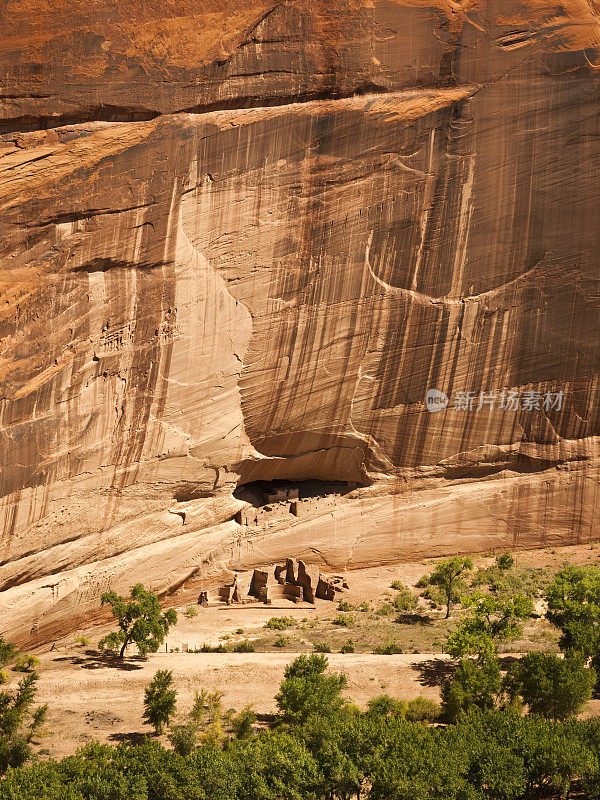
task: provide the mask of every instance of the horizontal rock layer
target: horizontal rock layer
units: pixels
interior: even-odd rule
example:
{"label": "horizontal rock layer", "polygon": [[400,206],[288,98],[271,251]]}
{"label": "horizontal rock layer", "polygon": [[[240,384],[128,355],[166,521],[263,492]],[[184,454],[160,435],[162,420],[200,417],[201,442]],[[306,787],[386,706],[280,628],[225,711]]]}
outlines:
{"label": "horizontal rock layer", "polygon": [[[3,8],[0,60],[0,262],[0,628],[24,642],[46,641],[96,615],[101,591],[144,581],[165,596],[215,582],[225,573],[295,556],[341,570],[417,556],[598,538],[600,271],[598,85],[600,4],[569,0],[560,5],[504,0],[307,3],[179,3],[127,4],[43,3],[10,0]],[[246,527],[233,520],[246,503],[238,487],[255,481],[303,483],[312,479],[351,485],[329,503]],[[429,388],[475,396],[474,409],[429,412],[424,401]],[[502,390],[562,398],[561,408],[499,408]]]}

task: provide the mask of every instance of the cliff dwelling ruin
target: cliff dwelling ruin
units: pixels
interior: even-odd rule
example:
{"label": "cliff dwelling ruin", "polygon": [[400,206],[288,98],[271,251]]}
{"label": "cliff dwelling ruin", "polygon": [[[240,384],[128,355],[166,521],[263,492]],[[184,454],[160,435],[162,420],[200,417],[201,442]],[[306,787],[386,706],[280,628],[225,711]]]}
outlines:
{"label": "cliff dwelling ruin", "polygon": [[257,481],[239,486],[234,493],[234,497],[248,504],[234,515],[234,519],[238,524],[247,527],[256,527],[280,520],[288,515],[295,517],[304,517],[324,513],[338,505],[339,501],[357,488],[357,484],[353,482],[342,482],[313,480],[297,481],[274,480],[274,481]]}
{"label": "cliff dwelling ruin", "polygon": [[278,599],[290,600],[295,603],[302,602],[314,604],[316,599],[333,601],[338,593],[348,589],[348,583],[342,575],[326,576],[314,565],[288,558],[285,563],[235,574],[232,581],[222,586],[215,592],[201,591],[198,600],[198,605],[207,605],[212,599],[229,604],[244,604],[258,601],[267,605]]}

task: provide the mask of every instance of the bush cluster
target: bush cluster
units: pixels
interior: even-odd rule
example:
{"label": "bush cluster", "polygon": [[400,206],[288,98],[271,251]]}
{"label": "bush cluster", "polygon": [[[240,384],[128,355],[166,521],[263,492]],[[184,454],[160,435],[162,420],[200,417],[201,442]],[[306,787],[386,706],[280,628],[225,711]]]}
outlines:
{"label": "bush cluster", "polygon": [[472,712],[453,726],[435,728],[378,710],[361,713],[354,710],[335,711],[326,715],[310,713],[300,725],[252,734],[250,714],[237,722],[241,735],[219,747],[210,743],[197,746],[186,729],[172,736],[173,751],[150,739],[137,746],[125,743],[115,747],[93,743],[60,762],[40,762],[8,770],[0,786],[0,800],[184,800],[319,800],[354,797],[369,800],[511,800],[576,796],[592,799],[600,797],[600,725],[596,722],[550,722],[536,716],[524,718],[512,711]]}

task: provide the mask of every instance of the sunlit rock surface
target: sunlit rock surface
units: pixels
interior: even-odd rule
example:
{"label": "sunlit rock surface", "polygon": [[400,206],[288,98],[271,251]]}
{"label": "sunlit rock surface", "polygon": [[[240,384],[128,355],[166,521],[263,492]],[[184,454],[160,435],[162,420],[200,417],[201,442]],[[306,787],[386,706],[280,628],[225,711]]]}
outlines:
{"label": "sunlit rock surface", "polygon": [[[263,3],[203,2],[107,2],[7,0],[0,10],[0,537],[0,629],[23,642],[48,641],[98,613],[100,592],[143,581],[164,596],[213,584],[226,573],[294,556],[339,569],[450,552],[585,541],[600,536],[599,498],[600,152],[600,3],[587,1],[431,0]],[[240,486],[282,480],[295,487],[326,481],[295,517],[284,507],[260,515],[258,524],[239,525],[234,516],[248,503]],[[502,390],[562,398],[561,407],[499,408]],[[473,409],[428,412],[425,401],[430,387],[450,396],[472,392]]]}

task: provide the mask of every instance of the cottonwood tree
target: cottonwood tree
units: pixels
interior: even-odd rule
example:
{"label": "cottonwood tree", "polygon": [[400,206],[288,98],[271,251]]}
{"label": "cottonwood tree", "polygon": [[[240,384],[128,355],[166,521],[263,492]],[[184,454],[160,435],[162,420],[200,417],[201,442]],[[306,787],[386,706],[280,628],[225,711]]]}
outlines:
{"label": "cottonwood tree", "polygon": [[19,681],[16,691],[6,691],[0,692],[0,774],[4,774],[8,767],[19,767],[32,757],[30,743],[44,723],[48,708],[46,704],[31,710],[36,696],[38,675],[33,671]]}
{"label": "cottonwood tree", "polygon": [[519,638],[523,631],[522,622],[532,615],[534,608],[532,599],[528,595],[518,594],[512,597],[500,597],[479,592],[474,592],[463,600],[463,606],[470,611],[456,629],[449,637],[446,644],[446,651],[455,657],[474,656],[480,659],[484,657],[497,656],[498,644]]}
{"label": "cottonwood tree", "polygon": [[546,596],[548,607],[546,615],[550,622],[561,630],[559,646],[567,654],[579,653],[586,659],[592,658],[592,664],[600,678],[600,568],[593,566],[577,566],[569,565],[559,571],[547,589]]}
{"label": "cottonwood tree", "polygon": [[563,659],[552,653],[531,652],[525,655],[510,671],[506,680],[506,684],[512,696],[520,695],[529,708],[530,712],[547,718],[563,720],[577,715],[591,698],[596,680],[596,671],[585,667],[584,658],[579,654],[574,654]]}
{"label": "cottonwood tree", "polygon": [[461,714],[467,713],[472,709],[478,709],[484,711],[493,709],[498,703],[502,696],[503,684],[498,659],[493,657],[483,658],[475,661],[468,657],[460,660],[452,680],[446,681],[442,688],[442,716],[448,722],[455,722]]}
{"label": "cottonwood tree", "polygon": [[145,690],[144,705],[144,712],[143,716],[147,723],[153,726],[157,735],[161,734],[176,711],[176,705],[177,691],[172,688],[173,674],[171,670],[158,670]]}
{"label": "cottonwood tree", "polygon": [[329,660],[323,655],[313,653],[309,656],[301,655],[286,667],[279,692],[276,696],[276,701],[286,720],[292,723],[302,723],[313,713],[325,718],[340,710],[346,704],[340,694],[347,684],[345,674],[325,674]]}
{"label": "cottonwood tree", "polygon": [[456,556],[441,561],[437,564],[433,572],[419,581],[417,586],[423,588],[430,586],[438,586],[444,594],[446,606],[446,612],[445,619],[449,618],[452,603],[458,601],[466,588],[464,576],[474,568],[471,558]]}
{"label": "cottonwood tree", "polygon": [[467,712],[473,707],[483,710],[491,710],[502,700],[504,688],[498,660],[498,644],[519,638],[523,631],[522,622],[532,614],[534,609],[533,602],[527,595],[520,594],[513,597],[500,597],[479,592],[474,592],[463,600],[463,605],[469,612],[456,629],[448,638],[446,648],[448,653],[461,659],[452,680],[445,683],[442,690],[442,707],[445,718],[449,721],[455,721],[461,713]]}
{"label": "cottonwood tree", "polygon": [[177,614],[172,608],[163,613],[158,598],[141,584],[137,584],[132,588],[130,599],[125,599],[112,591],[103,594],[101,599],[102,605],[107,604],[111,606],[112,613],[119,625],[119,630],[112,632],[99,641],[99,649],[119,650],[119,656],[123,658],[128,644],[135,643],[141,655],[145,656],[149,652],[156,652],[164,640],[170,626],[177,623]]}

